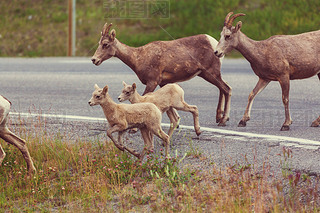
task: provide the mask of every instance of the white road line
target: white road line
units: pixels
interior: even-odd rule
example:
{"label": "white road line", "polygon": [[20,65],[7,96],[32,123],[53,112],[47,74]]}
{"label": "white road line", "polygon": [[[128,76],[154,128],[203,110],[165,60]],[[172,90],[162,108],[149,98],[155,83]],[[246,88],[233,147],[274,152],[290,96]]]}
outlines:
{"label": "white road line", "polygon": [[[288,146],[292,146],[308,148],[308,147],[313,146],[313,148],[311,149],[318,149],[314,147],[315,146],[320,146],[320,141],[316,141],[307,139],[282,136],[262,134],[253,133],[245,132],[241,132],[230,130],[221,129],[205,127],[201,127],[201,130],[223,135],[227,136],[230,135],[237,137],[242,136],[240,137],[245,137],[249,139],[255,138],[264,139],[269,141],[273,141],[282,142],[281,144],[287,144]],[[39,116],[43,117],[61,119],[78,120],[82,120],[94,122],[101,121],[106,122],[105,118],[92,117],[84,116],[66,115],[46,114],[27,113],[23,113],[11,112],[10,114],[18,116],[27,117],[35,117]],[[194,128],[193,126],[179,125],[179,128],[193,130]],[[167,127],[171,125],[163,122],[162,126]]]}

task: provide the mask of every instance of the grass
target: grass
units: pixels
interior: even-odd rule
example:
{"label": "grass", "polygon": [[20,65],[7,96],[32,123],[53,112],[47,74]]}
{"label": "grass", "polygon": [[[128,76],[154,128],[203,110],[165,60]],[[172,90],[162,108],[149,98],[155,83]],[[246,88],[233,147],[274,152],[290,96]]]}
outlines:
{"label": "grass", "polygon": [[161,150],[159,154],[149,153],[145,160],[141,163],[131,156],[116,149],[110,141],[104,142],[104,138],[87,139],[79,138],[69,141],[60,133],[52,135],[47,131],[45,121],[39,118],[29,128],[24,127],[10,126],[16,133],[27,139],[30,153],[34,160],[37,172],[34,176],[27,176],[26,165],[19,151],[14,147],[1,142],[7,155],[0,169],[0,210],[7,212],[46,212],[57,211],[106,212],[124,212],[131,211],[146,212],[252,212],[320,212],[319,185],[319,178],[312,177],[290,170],[290,158],[292,154],[289,149],[284,149],[280,152],[281,160],[278,167],[283,171],[282,177],[271,176],[267,163],[262,171],[256,171],[254,166],[245,161],[241,164],[237,164],[222,168],[214,164],[207,171],[202,171],[189,167],[180,168],[179,163],[193,157],[186,154],[182,156],[175,155],[170,159],[166,161]]}
{"label": "grass", "polygon": [[[247,16],[239,18],[243,23],[242,31],[252,38],[259,40],[264,39],[276,34],[296,34],[319,29],[320,15],[319,17],[320,0],[288,0],[284,1],[274,0],[208,0],[196,1],[192,0],[178,1],[168,0],[170,7],[165,6],[168,16],[161,18],[156,12],[147,18],[133,18],[129,16],[113,15],[109,9],[115,6],[118,1],[104,0],[95,0],[91,1],[77,0],[76,9],[76,25],[77,29],[76,36],[76,56],[92,56],[96,48],[97,43],[100,36],[100,32],[105,22],[113,22],[119,40],[131,46],[140,46],[155,40],[169,40],[204,33],[219,39],[225,16],[230,11],[247,13]],[[64,0],[53,1],[49,0],[40,1],[14,0],[1,0],[0,5],[1,14],[0,19],[0,56],[22,56],[26,57],[45,56],[65,56],[67,52],[68,18],[67,14],[68,8],[68,1]],[[147,2],[159,2],[151,0]]]}

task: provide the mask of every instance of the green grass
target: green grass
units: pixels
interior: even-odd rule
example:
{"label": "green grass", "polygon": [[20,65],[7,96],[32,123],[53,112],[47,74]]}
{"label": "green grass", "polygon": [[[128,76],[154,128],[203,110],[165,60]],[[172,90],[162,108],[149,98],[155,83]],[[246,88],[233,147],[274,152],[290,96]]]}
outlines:
{"label": "green grass", "polygon": [[[242,31],[252,38],[258,40],[265,39],[272,35],[279,34],[295,34],[319,29],[320,18],[319,14],[320,2],[316,0],[289,0],[285,1],[273,0],[208,0],[196,1],[192,0],[180,1],[170,0],[169,18],[161,19],[157,16],[153,16],[149,19],[122,19],[112,18],[106,7],[111,5],[109,0],[97,0],[92,1],[78,0],[76,6],[77,11],[76,56],[90,56],[94,53],[104,22],[113,22],[119,40],[131,46],[140,46],[155,40],[169,40],[192,35],[204,33],[211,35],[218,40],[226,14],[230,11],[247,13],[247,16],[239,18],[243,23]],[[66,14],[68,10],[68,1],[64,0],[54,1],[49,0],[43,1],[9,0],[2,0],[0,4],[1,15],[0,20],[0,56],[25,56],[29,57],[40,56],[65,56],[67,52],[68,17]]]}
{"label": "green grass", "polygon": [[27,140],[30,153],[37,169],[37,173],[32,176],[27,176],[26,165],[20,153],[16,148],[1,141],[7,155],[0,169],[0,210],[7,212],[49,212],[53,211],[108,212],[118,211],[123,212],[131,211],[172,212],[252,212],[320,212],[319,191],[319,179],[290,170],[290,160],[293,153],[288,149],[279,150],[281,159],[279,163],[279,168],[283,173],[282,177],[270,176],[271,172],[266,162],[263,171],[257,171],[254,166],[245,161],[223,168],[211,163],[212,167],[205,171],[193,168],[189,166],[181,167],[181,162],[194,157],[186,155],[180,156],[176,154],[169,160],[165,160],[162,151],[148,154],[145,161],[141,163],[126,153],[121,152],[109,141],[105,143],[103,138],[88,139],[78,138],[68,142],[65,136],[60,134],[52,135],[47,131],[45,122],[40,119],[27,128],[13,128],[15,132]]}

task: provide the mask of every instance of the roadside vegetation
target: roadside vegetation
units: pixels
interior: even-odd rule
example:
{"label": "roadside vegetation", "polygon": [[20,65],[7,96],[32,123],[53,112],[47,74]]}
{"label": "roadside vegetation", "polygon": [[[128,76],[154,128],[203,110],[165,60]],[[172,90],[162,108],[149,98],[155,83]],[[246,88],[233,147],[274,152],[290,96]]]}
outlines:
{"label": "roadside vegetation", "polygon": [[42,212],[60,211],[83,212],[182,212],[314,212],[320,212],[319,185],[319,178],[291,170],[290,161],[292,154],[291,150],[286,148],[278,151],[282,159],[279,163],[280,177],[275,177],[266,162],[263,171],[257,171],[254,165],[247,163],[230,165],[224,168],[220,167],[213,162],[211,168],[205,171],[188,166],[180,167],[181,163],[189,158],[198,158],[202,160],[206,160],[199,151],[195,156],[194,147],[190,143],[190,151],[182,156],[174,154],[170,160],[165,160],[163,152],[158,150],[154,153],[150,153],[142,163],[126,153],[119,152],[110,141],[104,142],[105,138],[86,139],[80,138],[75,138],[71,141],[65,140],[65,135],[59,134],[52,135],[46,129],[45,119],[40,118],[28,128],[24,127],[25,122],[22,120],[10,126],[15,132],[27,140],[30,153],[33,159],[38,172],[29,177],[26,172],[26,165],[19,151],[14,147],[1,142],[7,155],[0,169],[0,210],[6,212],[29,212],[33,211]]}
{"label": "roadside vegetation", "polygon": [[[149,15],[134,14],[130,16],[122,10],[118,14],[114,11],[120,1],[106,0],[95,0],[91,1],[77,0],[76,8],[77,12],[76,56],[92,56],[100,36],[100,32],[105,22],[113,23],[120,41],[133,46],[139,46],[155,40],[169,40],[202,33],[208,34],[219,40],[225,16],[230,11],[247,13],[247,16],[241,18],[243,25],[242,31],[251,38],[260,40],[276,34],[295,34],[308,31],[319,30],[320,16],[319,17],[320,0],[288,0],[284,1],[272,0],[208,0],[196,1],[192,0],[178,1],[168,0],[170,7],[163,5],[149,9]],[[13,0],[1,0],[0,5],[0,56],[22,56],[26,57],[47,56],[63,56],[67,55],[68,9],[68,0],[45,0],[41,1]],[[125,8],[135,12],[134,6],[125,5]],[[155,0],[151,0],[148,2],[158,2]]]}

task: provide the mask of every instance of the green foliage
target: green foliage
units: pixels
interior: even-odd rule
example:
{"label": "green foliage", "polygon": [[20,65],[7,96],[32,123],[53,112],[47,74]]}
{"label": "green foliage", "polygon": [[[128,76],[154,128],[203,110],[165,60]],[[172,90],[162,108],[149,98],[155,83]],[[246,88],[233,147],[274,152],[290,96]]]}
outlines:
{"label": "green foliage", "polygon": [[[101,0],[89,1],[77,0],[76,8],[77,12],[76,55],[81,56],[89,56],[93,54],[103,26],[105,22],[113,22],[119,40],[129,45],[140,46],[155,40],[169,40],[202,33],[211,35],[218,40],[225,16],[229,11],[245,13],[247,16],[239,18],[243,23],[242,31],[252,38],[258,40],[265,39],[276,34],[295,34],[319,29],[320,18],[319,14],[320,0],[303,0],[299,1],[293,0],[284,1],[272,0],[202,0],[170,1],[170,7],[166,7],[168,14],[167,18],[162,18],[158,15],[153,13],[146,18],[133,18],[119,17],[110,15],[112,11],[107,9],[112,7],[113,1],[107,0]],[[0,56],[66,56],[68,23],[68,1],[50,1],[2,0],[0,4],[1,15],[0,20]],[[31,45],[26,52],[26,44]]]}

